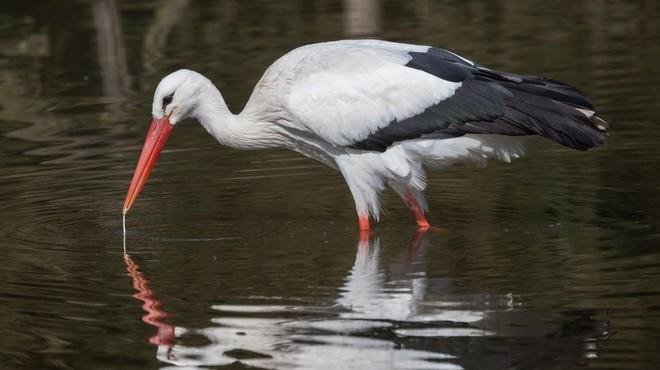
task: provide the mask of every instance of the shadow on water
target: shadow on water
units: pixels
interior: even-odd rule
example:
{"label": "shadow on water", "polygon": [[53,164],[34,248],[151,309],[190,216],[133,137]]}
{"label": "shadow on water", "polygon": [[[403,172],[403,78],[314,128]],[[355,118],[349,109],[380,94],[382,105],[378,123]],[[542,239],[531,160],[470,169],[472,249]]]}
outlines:
{"label": "shadow on water", "polygon": [[[248,297],[255,304],[212,304],[212,325],[204,327],[186,327],[168,323],[177,317],[163,310],[162,304],[136,261],[125,252],[124,259],[136,293],[132,296],[142,302],[143,321],[156,329],[156,333],[148,338],[148,342],[157,347],[156,358],[164,364],[191,368],[239,364],[258,368],[425,369],[500,368],[560,368],[580,363],[581,359],[599,357],[598,343],[607,336],[608,324],[594,319],[595,310],[586,310],[556,314],[526,310],[516,294],[461,294],[454,291],[455,283],[452,279],[426,276],[426,256],[430,242],[429,233],[418,230],[400,257],[388,268],[381,267],[381,247],[379,237],[371,240],[361,238],[357,245],[355,259],[334,299],[326,305],[283,305],[277,303],[277,297]],[[482,360],[489,356],[489,364]]]}

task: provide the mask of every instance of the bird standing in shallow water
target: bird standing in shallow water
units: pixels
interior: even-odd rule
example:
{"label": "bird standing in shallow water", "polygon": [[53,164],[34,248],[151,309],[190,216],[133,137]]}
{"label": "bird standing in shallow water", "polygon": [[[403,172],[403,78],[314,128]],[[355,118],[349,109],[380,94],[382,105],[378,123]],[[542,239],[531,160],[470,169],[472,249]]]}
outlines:
{"label": "bird standing in shallow water", "polygon": [[194,118],[222,144],[239,149],[288,148],[320,161],[342,173],[354,198],[361,231],[370,229],[370,219],[379,219],[379,194],[387,185],[399,195],[411,210],[420,229],[431,227],[425,215],[428,210],[423,192],[426,185],[425,168],[440,168],[455,162],[470,159],[480,162],[488,158],[496,158],[507,162],[522,155],[521,136],[538,135],[575,149],[585,150],[603,143],[609,126],[596,113],[594,107],[580,91],[564,83],[539,77],[520,75],[492,70],[445,50],[433,47],[373,40],[344,40],[303,46],[284,55],[268,68],[257,85],[242,112],[236,115],[230,112],[218,90],[210,80],[198,73],[188,70],[179,70],[162,79],[155,92],[152,107],[153,118],[123,208],[124,215],[128,212],[147,180],[168,137],[176,124],[187,118]]}

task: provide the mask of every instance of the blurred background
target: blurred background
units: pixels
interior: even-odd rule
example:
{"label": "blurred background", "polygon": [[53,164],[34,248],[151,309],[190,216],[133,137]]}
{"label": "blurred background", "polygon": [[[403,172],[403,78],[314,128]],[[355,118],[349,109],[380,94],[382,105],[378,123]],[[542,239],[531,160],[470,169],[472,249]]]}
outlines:
{"label": "blurred background", "polygon": [[[338,1],[50,1],[3,0],[0,6],[0,320],[0,368],[252,368],[411,368],[482,369],[659,368],[660,312],[660,144],[659,115],[660,4],[654,1],[506,1],[354,0]],[[417,235],[406,209],[393,193],[384,196],[385,214],[370,243],[358,245],[353,202],[341,176],[318,163],[286,151],[243,152],[221,147],[194,121],[179,125],[128,222],[128,258],[122,255],[121,205],[150,117],[152,92],[163,75],[184,67],[203,73],[217,84],[232,111],[238,114],[264,70],[278,57],[302,44],[348,38],[373,38],[443,47],[494,69],[549,77],[571,83],[586,92],[613,127],[606,146],[579,153],[540,139],[530,143],[528,156],[511,164],[491,163],[485,168],[458,166],[430,175],[428,194],[432,223],[448,230],[442,234]]]}

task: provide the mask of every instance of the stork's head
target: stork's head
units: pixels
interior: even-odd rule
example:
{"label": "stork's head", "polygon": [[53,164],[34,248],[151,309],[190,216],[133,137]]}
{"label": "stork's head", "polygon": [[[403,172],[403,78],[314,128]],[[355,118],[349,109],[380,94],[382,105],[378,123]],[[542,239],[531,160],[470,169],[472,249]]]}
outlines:
{"label": "stork's head", "polygon": [[170,134],[177,123],[194,116],[201,96],[205,88],[209,86],[210,82],[207,78],[196,72],[182,69],[168,75],[161,80],[156,89],[152,105],[152,120],[127,194],[123,208],[123,213],[126,214],[138,196],[145,184]]}
{"label": "stork's head", "polygon": [[181,121],[194,115],[200,96],[205,88],[211,83],[207,78],[200,74],[190,70],[182,69],[168,75],[161,80],[155,91],[152,106],[152,115],[154,119],[167,119],[170,124],[174,125]]}

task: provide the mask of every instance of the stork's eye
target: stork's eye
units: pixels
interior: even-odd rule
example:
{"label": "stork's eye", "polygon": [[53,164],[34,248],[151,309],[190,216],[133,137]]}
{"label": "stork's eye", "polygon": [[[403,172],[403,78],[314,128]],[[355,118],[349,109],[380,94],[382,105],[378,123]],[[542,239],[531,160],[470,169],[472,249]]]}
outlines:
{"label": "stork's eye", "polygon": [[163,110],[164,112],[166,108],[168,104],[169,104],[172,102],[174,93],[172,93],[164,97],[162,101]]}

